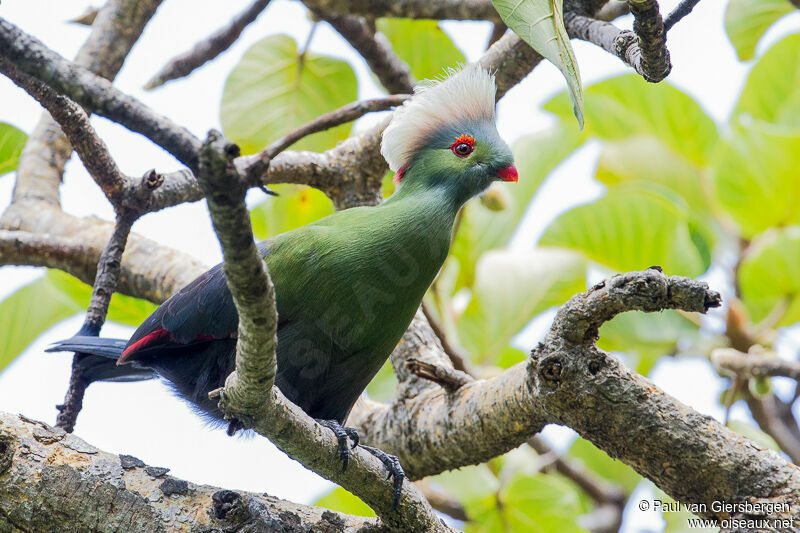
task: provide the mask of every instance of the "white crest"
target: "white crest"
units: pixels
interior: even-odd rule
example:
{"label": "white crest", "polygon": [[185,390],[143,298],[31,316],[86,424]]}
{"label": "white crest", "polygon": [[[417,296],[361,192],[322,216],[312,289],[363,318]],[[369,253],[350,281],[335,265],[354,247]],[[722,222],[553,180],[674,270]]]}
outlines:
{"label": "white crest", "polygon": [[381,152],[392,170],[396,172],[400,167],[409,162],[414,153],[419,150],[429,134],[442,127],[464,120],[475,121],[494,120],[495,100],[496,89],[494,77],[476,63],[459,70],[451,70],[445,78],[428,82],[415,87],[414,96],[394,111],[393,118],[383,134]]}

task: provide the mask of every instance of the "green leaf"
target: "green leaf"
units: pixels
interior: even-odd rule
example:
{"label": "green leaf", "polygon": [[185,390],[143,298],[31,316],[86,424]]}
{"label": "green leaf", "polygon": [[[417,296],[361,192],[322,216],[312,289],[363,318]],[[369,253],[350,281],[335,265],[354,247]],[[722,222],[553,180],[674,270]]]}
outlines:
{"label": "green leaf", "polygon": [[606,453],[594,446],[591,442],[579,437],[573,443],[569,448],[568,455],[580,460],[592,471],[601,477],[622,487],[630,494],[643,478],[629,466],[622,462],[611,458]]}
{"label": "green leaf", "polygon": [[483,255],[479,261],[471,300],[457,324],[460,342],[476,361],[492,363],[508,345],[512,337],[517,333],[536,315],[549,308],[563,303],[576,293],[585,290],[585,263],[578,255],[565,250],[541,249],[528,252],[513,252],[506,250],[491,251]]}
{"label": "green leaf", "polygon": [[540,245],[566,248],[582,252],[589,259],[620,272],[645,269],[653,265],[661,265],[669,275],[677,274],[695,277],[706,271],[709,266],[707,254],[702,253],[692,239],[701,235],[690,232],[688,207],[673,192],[653,184],[642,182],[633,182],[610,187],[606,196],[590,204],[577,207],[562,215],[551,224],[540,241]]}
{"label": "green leaf", "polygon": [[488,497],[492,499],[500,487],[499,481],[486,464],[468,466],[455,470],[448,471],[430,478],[430,482],[440,485],[446,492],[464,504],[468,506],[473,502],[480,502]]}
{"label": "green leaf", "polygon": [[788,0],[730,0],[726,9],[724,21],[727,34],[737,53],[740,60],[745,61],[753,58],[757,43],[769,27],[781,17],[793,11],[793,7]]}
{"label": "green leaf", "polygon": [[794,34],[786,37],[770,48],[754,66],[749,75],[747,82],[732,116],[732,124],[739,124],[742,115],[748,115],[755,119],[761,120],[796,130],[800,124],[800,34]]}
{"label": "green leaf", "polygon": [[373,510],[357,497],[341,487],[337,487],[331,492],[317,500],[313,505],[319,506],[336,511],[357,516],[365,516],[369,517],[376,516]]}
{"label": "green leaf", "polygon": [[303,186],[279,184],[271,187],[280,195],[276,197],[269,197],[251,210],[251,221],[255,237],[260,240],[303,226],[329,215],[335,211],[330,199],[319,190]]}
{"label": "green leaf", "polygon": [[54,286],[49,278],[45,276],[19,289],[0,303],[0,331],[4,332],[0,337],[0,371],[4,368],[37,338],[41,334],[60,321],[84,310]]}
{"label": "green leaf", "polygon": [[603,143],[595,177],[599,182],[609,185],[632,181],[649,181],[671,189],[680,195],[693,210],[708,212],[709,204],[706,191],[707,179],[698,166],[691,163],[654,137],[646,136],[637,136],[617,141],[607,141]]}
{"label": "green leaf", "polygon": [[[692,163],[704,164],[710,156],[718,140],[717,128],[713,121],[691,97],[665,82],[654,84],[647,83],[639,75],[631,74],[609,79],[586,88],[586,134],[600,138],[612,140],[644,135],[656,138]],[[544,108],[560,117],[562,121],[566,121],[570,112],[566,95],[562,93],[545,104]]]}
{"label": "green leaf", "polygon": [[797,175],[800,164],[800,132],[790,133],[765,123],[754,123],[750,127],[736,131],[732,138],[723,144],[715,160],[714,179],[714,190],[719,203],[738,225],[743,236],[750,238],[771,227],[796,223],[800,221],[800,211],[797,207],[800,202],[800,180]]}
{"label": "green leaf", "polygon": [[698,327],[682,317],[674,311],[669,310],[659,313],[650,313],[630,312],[619,314],[610,321],[604,323],[600,330],[600,339],[597,346],[605,350],[623,352],[639,356],[635,369],[639,373],[646,376],[661,356],[675,352],[679,339],[697,335]]}
{"label": "green leaf", "polygon": [[504,196],[511,199],[506,209],[497,212],[488,208],[476,199],[469,202],[461,212],[457,233],[450,254],[459,261],[461,268],[456,288],[471,287],[474,281],[475,266],[482,254],[489,250],[505,246],[513,234],[534,195],[549,173],[576,149],[582,142],[582,137],[574,129],[558,126],[553,128],[520,138],[513,146],[513,151],[520,178],[518,183],[495,183],[491,188],[504,192]]}
{"label": "green leaf", "polygon": [[[116,323],[133,327],[137,327],[156,309],[156,305],[146,300],[115,293],[110,300],[107,319]],[[64,272],[56,270],[48,270],[46,279],[81,311],[85,311],[88,306],[91,297],[92,287],[76,278]]]}
{"label": "green leaf", "polygon": [[800,322],[800,266],[800,227],[794,226],[778,230],[770,230],[753,242],[746,252],[738,271],[738,283],[741,290],[743,302],[752,320],[758,322],[765,318],[776,306],[788,303],[788,307],[777,325],[785,326]]}
{"label": "green leaf", "polygon": [[501,489],[497,498],[490,497],[466,507],[472,521],[468,523],[466,529],[467,533],[502,533],[507,532],[546,533],[551,532],[574,533],[587,531],[578,524],[579,517],[592,509],[586,497],[570,482],[560,475],[539,474],[532,476],[517,473],[508,484]]}
{"label": "green leaf", "polygon": [[510,28],[523,40],[543,56],[553,63],[562,73],[566,79],[572,104],[572,109],[580,128],[583,128],[584,121],[583,94],[578,66],[563,21],[562,0],[492,0],[495,7],[505,24]]}
{"label": "green leaf", "polygon": [[439,26],[436,20],[421,20],[386,18],[377,19],[377,29],[387,37],[391,44],[393,49],[408,65],[414,78],[418,80],[435,78],[444,75],[448,67],[456,67],[466,61],[464,55],[454,44],[450,38]]}
{"label": "green leaf", "polygon": [[0,122],[0,176],[6,173],[16,170],[20,154],[27,140],[27,136],[24,132],[9,124]]}
{"label": "green leaf", "polygon": [[[293,39],[285,35],[273,35],[256,43],[248,49],[228,77],[224,89],[221,107],[221,122],[225,135],[240,146],[243,154],[256,153],[271,142],[322,114],[357,100],[357,80],[348,62],[308,52],[301,58]],[[293,147],[297,149],[324,151],[349,136],[351,123],[306,137]]]}

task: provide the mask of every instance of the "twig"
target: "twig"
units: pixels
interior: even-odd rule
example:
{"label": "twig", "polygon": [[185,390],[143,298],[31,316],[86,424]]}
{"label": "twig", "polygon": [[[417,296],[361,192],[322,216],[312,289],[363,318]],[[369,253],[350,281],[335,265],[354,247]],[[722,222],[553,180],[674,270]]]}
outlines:
{"label": "twig", "polygon": [[410,97],[406,95],[394,95],[387,97],[353,102],[333,111],[319,116],[313,120],[299,127],[273,142],[262,151],[250,159],[246,171],[250,181],[264,173],[271,160],[280,153],[306,136],[352,121],[370,112],[383,111],[400,105]]}
{"label": "twig", "polygon": [[682,0],[668,15],[664,20],[664,31],[667,32],[679,21],[690,13],[700,0]]}
{"label": "twig", "polygon": [[169,81],[184,77],[213,59],[228,49],[238,38],[244,29],[257,18],[262,11],[266,8],[270,0],[256,0],[240,13],[236,15],[228,25],[216,31],[212,35],[196,44],[188,51],[172,59],[156,74],[145,84],[144,88],[150,90],[160,86]]}
{"label": "twig", "polygon": [[[128,214],[122,214],[117,217],[114,231],[98,263],[96,277],[84,324],[78,334],[97,336],[105,321],[111,297],[116,289],[120,272],[121,258],[135,217]],[[68,432],[72,432],[81,409],[85,391],[92,381],[91,376],[86,372],[85,361],[87,357],[98,357],[75,353],[73,360],[70,380],[64,403],[58,406],[59,413],[57,417],[56,426]]]}
{"label": "twig", "polygon": [[465,372],[474,377],[475,373],[468,355],[458,347],[454,346],[450,343],[444,330],[438,322],[427,304],[423,302],[421,308],[433,331],[439,339],[446,354],[447,354],[455,369]]}
{"label": "twig", "polygon": [[414,79],[407,64],[395,54],[389,41],[380,33],[375,31],[364,17],[354,15],[330,13],[318,6],[324,2],[306,0],[305,4],[320,18],[326,21],[332,26],[359,52],[385,88],[392,94],[409,94],[413,92]]}
{"label": "twig", "polygon": [[495,73],[497,89],[496,96],[498,100],[512,87],[521,81],[544,58],[512,32],[506,32],[506,34],[493,44],[489,48],[478,61],[481,66]]}
{"label": "twig", "polygon": [[457,520],[464,521],[468,521],[469,517],[464,506],[454,498],[428,480],[424,479],[414,483],[430,504],[434,509],[451,517]]}
{"label": "twig", "polygon": [[491,31],[487,45],[487,48],[491,47],[494,43],[498,41],[504,35],[508,29],[505,23],[501,22],[495,22],[492,27],[492,31]]}
{"label": "twig", "polygon": [[463,386],[474,381],[470,375],[448,366],[434,364],[416,359],[410,359],[405,362],[410,373],[435,383],[441,386],[450,392],[457,390]]}
{"label": "twig", "polygon": [[788,377],[795,380],[800,380],[800,362],[794,361],[785,361],[771,356],[752,353],[744,353],[731,348],[717,348],[712,351],[710,358],[715,367],[720,371],[730,375],[736,375],[748,378],[753,378],[779,376]]}
{"label": "twig", "polygon": [[[557,456],[545,470],[553,469],[574,482],[591,498],[599,505],[610,503],[620,507],[620,516],[627,498],[624,489],[599,478],[586,469],[584,465],[578,465],[579,461],[561,455]],[[549,445],[539,436],[533,436],[527,442],[540,456],[555,453]]]}

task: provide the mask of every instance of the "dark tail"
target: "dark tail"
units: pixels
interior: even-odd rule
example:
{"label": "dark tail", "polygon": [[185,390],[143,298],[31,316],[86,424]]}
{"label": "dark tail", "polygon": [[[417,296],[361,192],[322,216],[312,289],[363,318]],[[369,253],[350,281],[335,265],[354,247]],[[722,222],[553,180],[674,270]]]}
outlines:
{"label": "dark tail", "polygon": [[76,336],[68,339],[56,342],[44,351],[49,352],[75,352],[78,357],[77,362],[83,370],[84,377],[88,382],[101,381],[139,381],[152,379],[156,376],[152,369],[140,368],[130,364],[121,366],[117,366],[116,362],[127,344],[127,340],[106,338],[91,336]]}

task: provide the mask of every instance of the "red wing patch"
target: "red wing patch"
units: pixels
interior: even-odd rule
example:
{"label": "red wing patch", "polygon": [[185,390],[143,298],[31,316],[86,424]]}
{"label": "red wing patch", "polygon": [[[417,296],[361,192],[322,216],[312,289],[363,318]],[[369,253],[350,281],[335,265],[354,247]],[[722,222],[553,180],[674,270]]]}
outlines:
{"label": "red wing patch", "polygon": [[143,348],[156,343],[161,340],[170,337],[170,333],[166,330],[161,328],[153,331],[126,348],[121,355],[117,363],[119,365],[127,363],[127,358],[135,352]]}

